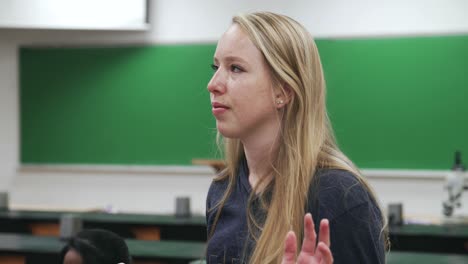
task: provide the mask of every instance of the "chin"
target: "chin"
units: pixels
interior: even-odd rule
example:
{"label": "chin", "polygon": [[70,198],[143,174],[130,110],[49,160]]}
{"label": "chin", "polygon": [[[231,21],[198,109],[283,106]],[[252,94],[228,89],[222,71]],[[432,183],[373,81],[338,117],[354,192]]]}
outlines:
{"label": "chin", "polygon": [[237,131],[222,126],[218,124],[217,127],[218,132],[225,138],[229,138],[231,139],[235,138],[239,138]]}

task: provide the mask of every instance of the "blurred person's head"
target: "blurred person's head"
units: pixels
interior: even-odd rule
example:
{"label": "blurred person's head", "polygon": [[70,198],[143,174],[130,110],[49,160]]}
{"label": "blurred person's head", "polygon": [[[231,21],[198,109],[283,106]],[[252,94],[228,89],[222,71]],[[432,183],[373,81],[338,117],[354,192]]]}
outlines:
{"label": "blurred person's head", "polygon": [[123,239],[119,236],[109,231],[97,229],[85,229],[70,239],[67,244],[62,250],[60,256],[60,263],[65,264],[114,264],[123,263],[127,264],[131,263],[128,247]]}

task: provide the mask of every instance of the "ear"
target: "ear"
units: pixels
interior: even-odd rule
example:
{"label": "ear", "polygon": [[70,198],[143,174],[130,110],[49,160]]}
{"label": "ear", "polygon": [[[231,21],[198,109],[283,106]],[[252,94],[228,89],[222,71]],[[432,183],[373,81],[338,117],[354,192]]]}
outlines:
{"label": "ear", "polygon": [[293,95],[292,90],[288,85],[284,83],[281,87],[276,88],[275,93],[275,104],[277,109],[281,109],[291,101]]}

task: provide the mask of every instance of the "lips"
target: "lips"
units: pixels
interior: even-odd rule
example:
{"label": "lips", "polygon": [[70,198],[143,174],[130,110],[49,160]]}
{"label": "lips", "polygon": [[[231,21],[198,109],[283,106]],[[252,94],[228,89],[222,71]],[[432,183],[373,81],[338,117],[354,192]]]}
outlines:
{"label": "lips", "polygon": [[216,102],[212,102],[212,109],[213,115],[217,117],[223,114],[224,113],[228,110],[229,110],[229,107],[223,104]]}
{"label": "lips", "polygon": [[213,101],[212,106],[214,109],[219,108],[221,108],[228,109],[229,107],[220,103],[216,102],[214,102]]}

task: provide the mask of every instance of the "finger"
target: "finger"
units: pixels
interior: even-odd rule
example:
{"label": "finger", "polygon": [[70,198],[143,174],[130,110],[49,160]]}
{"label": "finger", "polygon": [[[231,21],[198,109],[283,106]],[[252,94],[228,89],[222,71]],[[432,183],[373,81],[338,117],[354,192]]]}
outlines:
{"label": "finger", "polygon": [[304,237],[302,247],[301,255],[305,253],[305,254],[309,255],[313,255],[315,251],[316,247],[316,239],[317,237],[311,213],[307,213],[304,218]]}
{"label": "finger", "polygon": [[320,242],[317,247],[317,257],[321,258],[321,262],[319,262],[325,264],[329,264],[333,263],[333,257],[330,249],[325,243],[321,242]]}
{"label": "finger", "polygon": [[285,241],[285,246],[282,264],[294,264],[296,259],[297,244],[296,239],[295,233],[293,231],[289,231],[286,236]]}
{"label": "finger", "polygon": [[319,242],[324,242],[329,248],[331,244],[330,239],[330,230],[329,223],[328,219],[322,219],[320,223],[319,240]]}

